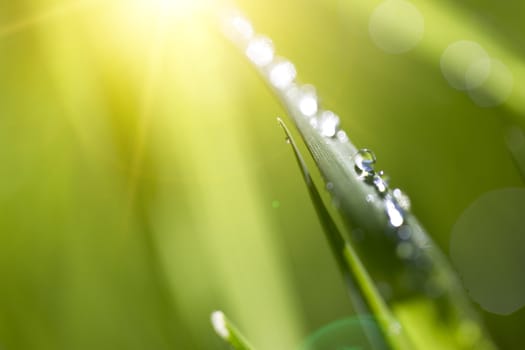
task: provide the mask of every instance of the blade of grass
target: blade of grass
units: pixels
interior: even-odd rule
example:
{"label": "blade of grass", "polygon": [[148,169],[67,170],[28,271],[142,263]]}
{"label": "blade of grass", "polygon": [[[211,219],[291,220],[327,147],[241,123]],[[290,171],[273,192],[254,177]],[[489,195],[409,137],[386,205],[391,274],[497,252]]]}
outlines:
{"label": "blade of grass", "polygon": [[[237,31],[238,37],[229,35],[231,40],[252,62],[265,82],[280,100],[295,124],[325,181],[330,187],[333,198],[338,204],[338,210],[348,231],[354,248],[375,283],[382,282],[387,284],[392,292],[389,304],[416,347],[428,350],[453,349],[491,349],[495,348],[461,285],[458,277],[445,257],[432,241],[418,221],[401,202],[409,203],[407,198],[395,198],[396,190],[381,191],[369,180],[377,175],[373,169],[374,155],[368,177],[355,170],[364,166],[356,162],[358,151],[345,134],[328,132],[328,137],[323,129],[322,111],[316,105],[315,113],[307,116],[301,109],[300,101],[294,91],[302,87],[295,81],[295,69],[290,62],[284,74],[285,82],[283,83],[283,70],[275,71],[276,63],[283,58],[276,59],[270,39],[255,35],[248,20],[243,18],[240,23],[238,15],[230,20],[230,31]],[[338,131],[338,123],[332,128]],[[242,28],[235,25],[243,22]],[[434,339],[430,344],[428,339]]]}
{"label": "blade of grass", "polygon": [[222,311],[216,311],[211,314],[211,321],[214,329],[218,336],[226,342],[232,349],[237,350],[255,350],[248,342],[246,339],[237,328],[224,314]]}
{"label": "blade of grass", "polygon": [[346,242],[325,205],[302,156],[288,128],[281,118],[277,120],[285,133],[287,141],[291,146],[305,182],[311,199],[335,259],[349,288],[349,292],[353,303],[359,313],[365,315],[374,315],[378,321],[380,330],[366,329],[371,332],[369,338],[375,349],[408,349],[412,348],[406,336],[400,328],[399,324],[374,285],[368,273],[350,244]]}

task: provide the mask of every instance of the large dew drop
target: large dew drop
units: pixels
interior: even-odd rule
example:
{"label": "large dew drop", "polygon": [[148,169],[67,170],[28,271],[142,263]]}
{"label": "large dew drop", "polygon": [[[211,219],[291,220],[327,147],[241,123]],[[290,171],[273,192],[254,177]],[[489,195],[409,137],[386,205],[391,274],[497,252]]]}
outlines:
{"label": "large dew drop", "polygon": [[360,149],[355,155],[353,159],[355,164],[355,169],[359,176],[368,176],[373,175],[374,171],[374,164],[376,163],[376,159],[375,155],[371,150],[365,149]]}

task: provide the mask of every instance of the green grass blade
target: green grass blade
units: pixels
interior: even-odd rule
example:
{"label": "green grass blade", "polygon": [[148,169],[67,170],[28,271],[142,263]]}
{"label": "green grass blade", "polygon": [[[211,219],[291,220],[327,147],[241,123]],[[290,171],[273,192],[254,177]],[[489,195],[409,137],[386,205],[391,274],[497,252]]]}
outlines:
{"label": "green grass blade", "polygon": [[[390,190],[386,185],[384,191],[380,190],[375,181],[377,174],[373,168],[375,157],[369,162],[370,168],[365,172],[355,170],[364,166],[355,160],[358,150],[341,130],[337,133],[330,131],[325,133],[321,107],[312,115],[307,115],[301,110],[302,86],[295,81],[295,71],[283,81],[282,71],[277,73],[273,70],[277,65],[270,38],[250,39],[252,33],[241,29],[241,40],[230,35],[233,42],[252,62],[262,77],[285,107],[296,126],[330,190],[342,219],[349,232],[353,248],[376,284],[380,282],[391,290],[391,297],[387,300],[391,309],[417,348],[428,350],[455,349],[495,349],[494,345],[488,336],[450,264],[409,210],[409,199],[398,190]],[[231,31],[239,30],[231,19]],[[339,130],[337,125],[331,129]]]}
{"label": "green grass blade", "polygon": [[211,314],[211,321],[214,329],[218,336],[222,339],[234,350],[255,350],[248,342],[245,338],[233,323],[227,318],[222,311],[216,311]]}
{"label": "green grass blade", "polygon": [[287,141],[291,146],[305,182],[311,199],[333,254],[348,286],[352,302],[360,314],[373,314],[378,321],[380,329],[369,336],[374,349],[408,349],[412,348],[394,316],[377,290],[361,261],[350,245],[346,242],[326,207],[316,186],[310,174],[306,164],[290,132],[284,122],[279,117],[278,122],[285,132]]}

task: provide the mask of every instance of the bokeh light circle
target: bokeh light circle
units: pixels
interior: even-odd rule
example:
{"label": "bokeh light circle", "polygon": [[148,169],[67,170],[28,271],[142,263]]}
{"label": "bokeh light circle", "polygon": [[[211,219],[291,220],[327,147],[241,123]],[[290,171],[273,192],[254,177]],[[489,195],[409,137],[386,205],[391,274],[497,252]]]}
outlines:
{"label": "bokeh light circle", "polygon": [[424,18],[420,11],[411,3],[405,0],[386,0],[376,7],[371,16],[369,23],[369,33],[375,45],[385,52],[392,54],[399,54],[404,53],[414,48],[421,40],[424,34]]}
{"label": "bokeh light circle", "polygon": [[[440,64],[443,75],[450,85],[455,89],[464,91],[468,89],[467,74],[470,68],[478,62],[482,62],[485,60],[490,59],[488,54],[480,45],[475,42],[463,40],[452,43],[446,48],[441,57]],[[477,75],[475,79],[472,78],[471,84],[481,84],[489,74],[485,71],[486,76],[482,76],[483,71],[478,68],[477,71]]]}
{"label": "bokeh light circle", "polygon": [[489,192],[481,196],[464,211],[452,229],[450,244],[450,253],[452,261],[459,272],[464,284],[470,295],[483,309],[496,314],[511,314],[525,305],[525,281],[523,277],[525,261],[525,188],[507,188]]}
{"label": "bokeh light circle", "polygon": [[358,316],[360,317],[349,318],[336,321],[325,326],[317,330],[307,338],[299,349],[302,350],[371,350],[376,349],[379,344],[375,344],[373,339],[377,339],[380,332],[378,324],[374,317],[370,316]]}
{"label": "bokeh light circle", "polygon": [[510,95],[513,89],[514,80],[511,72],[505,64],[499,60],[486,58],[488,59],[479,60],[470,66],[466,73],[466,81],[469,95],[472,101],[481,107],[492,107],[497,106],[505,102]]}

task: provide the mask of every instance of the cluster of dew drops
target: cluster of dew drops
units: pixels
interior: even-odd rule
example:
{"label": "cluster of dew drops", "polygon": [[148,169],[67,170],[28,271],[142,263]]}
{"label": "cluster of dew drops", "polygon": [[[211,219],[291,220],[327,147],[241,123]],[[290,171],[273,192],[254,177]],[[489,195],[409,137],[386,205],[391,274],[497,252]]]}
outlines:
{"label": "cluster of dew drops", "polygon": [[[293,63],[284,58],[276,56],[274,46],[270,38],[256,34],[250,21],[237,11],[233,10],[226,13],[223,19],[223,25],[227,36],[244,51],[247,58],[263,73],[273,86],[289,100],[291,106],[297,109],[304,117],[308,118],[311,126],[319,132],[321,136],[328,138],[334,138],[343,143],[349,142],[348,136],[340,127],[340,119],[334,112],[320,109],[319,102],[315,88],[311,85],[298,85],[295,80],[297,72]],[[353,157],[356,173],[364,182],[374,187],[383,204],[390,224],[396,228],[402,227],[405,222],[406,214],[410,209],[410,199],[399,189],[389,190],[389,180],[383,171],[376,172],[374,168],[376,158],[373,152],[367,149],[361,149]],[[372,202],[375,198],[370,194],[366,200]]]}

